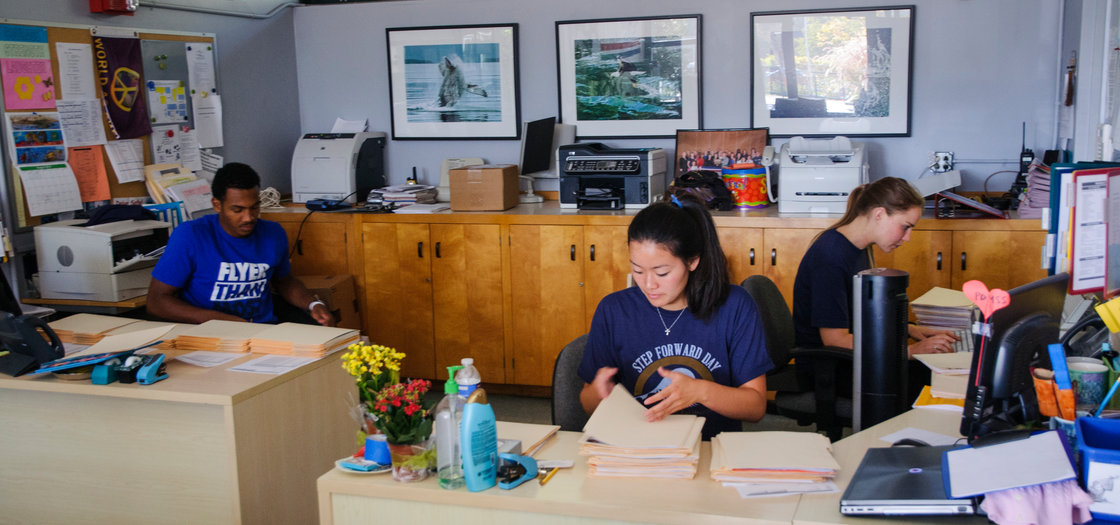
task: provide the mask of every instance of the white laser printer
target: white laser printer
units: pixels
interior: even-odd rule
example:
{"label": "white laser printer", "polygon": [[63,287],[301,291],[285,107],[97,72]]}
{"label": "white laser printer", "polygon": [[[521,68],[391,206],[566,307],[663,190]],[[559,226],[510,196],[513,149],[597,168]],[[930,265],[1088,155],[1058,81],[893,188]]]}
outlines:
{"label": "white laser printer", "polygon": [[778,178],[779,184],[778,193],[779,213],[817,213],[842,214],[846,208],[848,197],[855,187],[868,182],[869,168],[866,160],[864,144],[851,142],[847,137],[839,136],[829,139],[808,139],[799,136],[791,138],[781,149]]}
{"label": "white laser printer", "polygon": [[152,269],[168,242],[170,226],[167,222],[148,220],[128,220],[105,223],[85,227],[86,219],[76,219],[50,223],[33,227],[38,262],[40,295],[44,298],[115,302],[146,294],[150,283]]}
{"label": "white laser printer", "polygon": [[387,135],[383,132],[362,132],[358,133],[305,133],[297,143],[292,157],[291,172],[293,202],[300,203],[315,199],[342,200],[353,203],[358,199],[365,199],[370,190],[385,186],[384,165],[384,151]]}

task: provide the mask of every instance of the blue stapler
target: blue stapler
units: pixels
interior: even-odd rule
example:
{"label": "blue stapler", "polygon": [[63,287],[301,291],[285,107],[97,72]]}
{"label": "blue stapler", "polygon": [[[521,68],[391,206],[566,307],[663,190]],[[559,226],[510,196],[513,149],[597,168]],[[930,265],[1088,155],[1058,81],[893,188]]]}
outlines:
{"label": "blue stapler", "polygon": [[539,471],[537,461],[532,457],[508,453],[503,453],[499,455],[498,481],[498,487],[502,489],[512,489],[529,480],[533,479],[537,476]]}
{"label": "blue stapler", "polygon": [[158,354],[151,354],[144,356],[143,362],[136,373],[136,381],[142,385],[149,385],[164,379],[168,378],[168,374],[166,373],[165,356],[162,352]]}

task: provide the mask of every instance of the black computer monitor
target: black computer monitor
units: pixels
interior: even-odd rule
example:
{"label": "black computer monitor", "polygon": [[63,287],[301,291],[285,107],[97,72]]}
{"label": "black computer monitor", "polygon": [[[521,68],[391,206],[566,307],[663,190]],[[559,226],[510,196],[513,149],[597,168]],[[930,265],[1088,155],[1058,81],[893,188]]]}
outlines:
{"label": "black computer monitor", "polygon": [[553,146],[556,123],[556,117],[550,117],[526,123],[522,137],[520,161],[520,174],[524,175],[551,170],[552,162],[555,158],[555,151]]}
{"label": "black computer monitor", "polygon": [[990,317],[991,337],[985,342],[980,335],[975,335],[974,352],[960,431],[969,441],[988,433],[1015,427],[1038,417],[1038,406],[1030,371],[1031,366],[1050,367],[1047,345],[1059,341],[1059,330],[1069,276],[1064,272],[1009,290],[1010,301],[1008,306],[994,312]]}

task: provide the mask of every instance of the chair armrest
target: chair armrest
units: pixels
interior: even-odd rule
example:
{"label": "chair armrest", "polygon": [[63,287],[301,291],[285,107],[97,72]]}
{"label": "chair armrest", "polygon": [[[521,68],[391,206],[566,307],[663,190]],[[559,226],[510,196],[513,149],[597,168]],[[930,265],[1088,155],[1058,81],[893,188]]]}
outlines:
{"label": "chair armrest", "polygon": [[795,359],[800,357],[805,358],[815,358],[853,362],[853,350],[841,347],[825,346],[826,347],[808,348],[794,348],[790,350],[790,357]]}

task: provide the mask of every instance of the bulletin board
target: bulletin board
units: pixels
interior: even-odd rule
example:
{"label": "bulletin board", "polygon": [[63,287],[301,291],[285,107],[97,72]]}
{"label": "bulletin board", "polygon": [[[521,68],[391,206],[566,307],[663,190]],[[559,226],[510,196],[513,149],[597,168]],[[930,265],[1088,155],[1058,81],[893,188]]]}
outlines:
{"label": "bulletin board", "polygon": [[[216,67],[215,35],[207,33],[165,32],[125,28],[70,25],[51,25],[22,21],[0,20],[1,24],[46,28],[53,77],[56,81],[54,91],[57,100],[66,100],[63,91],[57,84],[62,77],[56,43],[92,44],[96,34],[111,37],[135,37],[141,41],[142,57],[142,86],[152,80],[180,79],[185,83],[190,82],[186,70],[186,43],[204,43],[213,54]],[[41,223],[40,217],[30,215],[28,205],[14,159],[10,158],[9,145],[4,143],[5,172],[8,178],[8,205],[12,211],[17,230],[24,230]],[[120,183],[107,154],[102,153],[102,159],[108,180],[110,198],[149,196],[148,190],[143,181]],[[144,165],[152,164],[151,135],[140,137],[143,144]],[[101,121],[108,143],[116,140],[104,110],[101,110]],[[26,110],[14,108],[5,99],[3,112],[21,112]],[[182,119],[184,124],[191,125],[193,120],[189,116]],[[12,141],[12,136],[5,131],[3,141]],[[44,108],[44,112],[56,111]]]}

